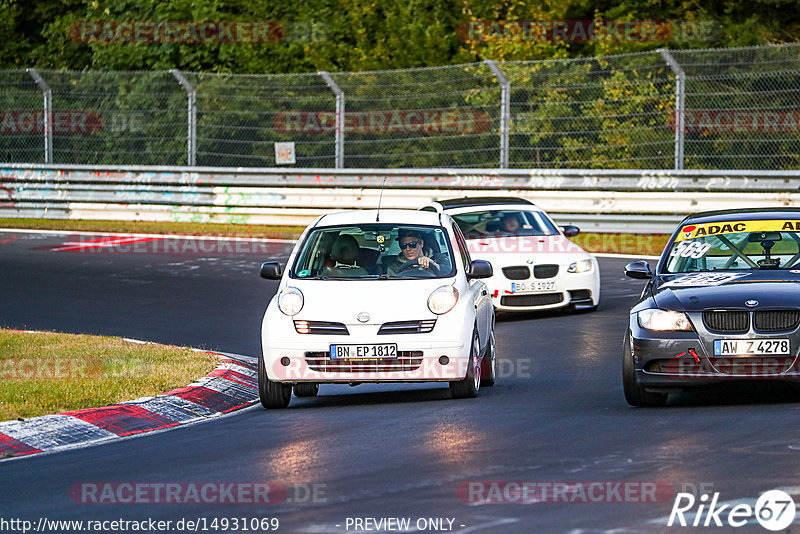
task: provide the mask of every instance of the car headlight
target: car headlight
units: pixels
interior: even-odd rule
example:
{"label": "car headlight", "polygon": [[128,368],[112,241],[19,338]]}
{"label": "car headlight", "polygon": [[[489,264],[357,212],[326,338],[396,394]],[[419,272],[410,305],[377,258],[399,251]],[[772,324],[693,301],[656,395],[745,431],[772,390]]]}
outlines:
{"label": "car headlight", "polygon": [[449,312],[456,304],[459,298],[459,294],[456,288],[450,285],[446,285],[438,288],[432,292],[427,301],[428,307],[432,313],[439,315]]}
{"label": "car headlight", "polygon": [[685,330],[692,331],[691,323],[685,313],[658,309],[646,309],[637,313],[639,325],[643,328],[658,331],[676,331]]}
{"label": "car headlight", "polygon": [[586,259],[571,263],[568,267],[567,272],[572,273],[578,273],[587,272],[592,269],[592,259]]}
{"label": "car headlight", "polygon": [[277,302],[279,310],[286,315],[293,316],[300,312],[303,307],[304,299],[302,292],[298,288],[292,287],[285,287],[278,295],[278,302]]}

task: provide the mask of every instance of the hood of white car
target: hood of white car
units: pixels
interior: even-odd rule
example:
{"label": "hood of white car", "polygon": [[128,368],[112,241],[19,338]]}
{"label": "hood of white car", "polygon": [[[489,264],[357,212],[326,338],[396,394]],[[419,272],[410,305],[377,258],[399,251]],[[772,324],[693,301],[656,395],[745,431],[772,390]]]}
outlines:
{"label": "hood of white car", "polygon": [[524,265],[529,261],[533,264],[555,264],[564,265],[578,260],[592,257],[591,255],[562,235],[553,236],[523,236],[489,237],[468,240],[468,248],[473,259],[481,259],[489,261],[495,266]]}
{"label": "hood of white car", "polygon": [[303,293],[304,303],[302,310],[292,319],[315,321],[330,321],[348,324],[380,324],[393,321],[419,320],[437,317],[428,308],[427,303],[429,295],[440,286],[453,284],[453,278],[427,279],[418,279],[386,280],[373,279],[361,280],[305,280],[289,279],[286,285],[298,288]]}

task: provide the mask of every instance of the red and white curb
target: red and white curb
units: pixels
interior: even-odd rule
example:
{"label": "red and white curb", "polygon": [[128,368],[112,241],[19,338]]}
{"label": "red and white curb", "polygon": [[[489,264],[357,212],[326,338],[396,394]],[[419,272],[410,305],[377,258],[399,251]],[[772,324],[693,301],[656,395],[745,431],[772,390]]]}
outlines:
{"label": "red and white curb", "polygon": [[[240,355],[192,349],[221,357],[219,365],[207,375],[184,387],[153,397],[147,397],[102,407],[84,409],[21,420],[0,422],[0,459],[16,457],[121,439],[125,437],[166,429],[215,417],[255,404],[258,400],[257,364]],[[136,340],[126,339],[132,342],[143,343]]]}

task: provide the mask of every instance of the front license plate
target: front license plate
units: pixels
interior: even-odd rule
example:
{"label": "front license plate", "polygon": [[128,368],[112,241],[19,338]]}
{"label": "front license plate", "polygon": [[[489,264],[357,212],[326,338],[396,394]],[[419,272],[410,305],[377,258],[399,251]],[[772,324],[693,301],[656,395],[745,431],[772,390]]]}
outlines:
{"label": "front license plate", "polygon": [[549,281],[537,281],[517,282],[511,283],[511,293],[553,291],[556,287],[556,283],[554,279]]}
{"label": "front license plate", "polygon": [[758,339],[748,340],[718,339],[714,341],[714,356],[721,356],[750,355],[790,355],[790,341],[787,339]]}
{"label": "front license plate", "polygon": [[397,344],[364,344],[360,345],[354,344],[343,344],[333,345],[330,345],[330,359],[370,359],[393,358],[397,358]]}

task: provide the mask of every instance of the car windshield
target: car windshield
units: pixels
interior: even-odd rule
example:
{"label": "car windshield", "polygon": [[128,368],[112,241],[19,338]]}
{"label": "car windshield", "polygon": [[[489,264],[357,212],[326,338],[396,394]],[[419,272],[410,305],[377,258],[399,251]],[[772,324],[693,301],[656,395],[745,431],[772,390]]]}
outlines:
{"label": "car windshield", "polygon": [[467,239],[479,239],[487,237],[519,236],[535,236],[558,235],[559,231],[553,223],[540,211],[520,210],[486,210],[457,214],[452,216],[464,234]]}
{"label": "car windshield", "polygon": [[452,252],[446,230],[442,227],[411,225],[373,224],[334,226],[317,228],[309,232],[302,244],[290,273],[291,278],[306,279],[379,279],[418,278],[446,278],[455,274]]}
{"label": "car windshield", "polygon": [[761,270],[770,269],[800,269],[800,221],[763,220],[761,221],[731,221],[686,225],[682,227],[669,250],[664,263],[666,273],[685,273],[703,271]]}

